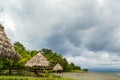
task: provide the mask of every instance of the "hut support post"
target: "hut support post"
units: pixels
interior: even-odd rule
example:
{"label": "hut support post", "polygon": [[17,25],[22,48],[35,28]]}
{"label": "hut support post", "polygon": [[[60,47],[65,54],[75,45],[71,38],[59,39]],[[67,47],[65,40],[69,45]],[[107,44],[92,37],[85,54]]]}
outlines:
{"label": "hut support post", "polygon": [[39,75],[37,71],[35,69],[34,73],[38,78],[39,76]]}

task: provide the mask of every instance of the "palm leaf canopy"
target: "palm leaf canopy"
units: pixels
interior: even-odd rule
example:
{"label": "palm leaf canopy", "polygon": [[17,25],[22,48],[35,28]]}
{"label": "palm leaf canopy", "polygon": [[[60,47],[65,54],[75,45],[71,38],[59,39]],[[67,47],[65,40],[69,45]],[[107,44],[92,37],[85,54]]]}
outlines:
{"label": "palm leaf canopy", "polygon": [[48,60],[47,62],[47,60],[39,51],[39,53],[29,60],[25,65],[27,67],[36,67],[34,66],[42,67],[40,66],[44,67],[48,67],[50,64]]}
{"label": "palm leaf canopy", "polygon": [[58,63],[53,67],[53,69],[54,71],[63,70],[62,66]]}
{"label": "palm leaf canopy", "polygon": [[6,33],[4,32],[4,28],[0,23],[0,57],[5,59],[8,58],[6,59],[11,59],[15,60],[19,58],[19,54],[16,52],[15,51],[13,46],[11,42],[7,37]]}

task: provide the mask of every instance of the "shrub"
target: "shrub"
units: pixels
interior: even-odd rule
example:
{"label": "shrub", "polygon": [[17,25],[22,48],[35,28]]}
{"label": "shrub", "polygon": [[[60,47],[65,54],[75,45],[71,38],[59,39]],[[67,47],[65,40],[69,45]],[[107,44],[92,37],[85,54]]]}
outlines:
{"label": "shrub", "polygon": [[84,69],[81,71],[86,72],[90,71],[88,70],[90,69]]}

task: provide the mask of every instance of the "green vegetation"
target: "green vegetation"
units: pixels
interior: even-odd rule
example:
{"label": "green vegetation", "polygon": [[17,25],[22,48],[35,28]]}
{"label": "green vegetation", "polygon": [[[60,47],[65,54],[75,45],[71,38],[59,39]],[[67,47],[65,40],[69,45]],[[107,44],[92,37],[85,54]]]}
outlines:
{"label": "green vegetation", "polygon": [[[4,58],[0,57],[0,74],[3,74],[0,76],[0,80],[19,80],[17,79],[22,80],[70,80],[72,79],[68,79],[59,77],[59,78],[55,76],[50,76],[52,75],[48,73],[50,72],[50,73],[52,72],[52,68],[58,63],[63,67],[63,72],[68,72],[79,71],[81,70],[80,66],[77,66],[73,63],[68,63],[68,61],[59,53],[57,53],[49,49],[44,49],[46,48],[39,50],[27,50],[24,46],[24,45],[19,42],[15,42],[14,45],[15,50],[20,56],[21,57],[17,60],[7,59],[2,59]],[[25,66],[26,62],[38,53],[38,52],[42,52],[40,53],[47,58],[47,59],[51,64],[51,70],[45,70],[41,71],[44,73],[40,73],[44,76],[38,78],[34,77],[32,77],[36,75],[33,75],[33,72],[31,76],[31,71],[27,68]],[[9,68],[11,68],[11,73],[10,75],[9,72]],[[9,74],[9,76],[4,76],[7,75],[8,75]],[[31,77],[26,77],[29,76]],[[17,76],[18,75],[20,76]]]}
{"label": "green vegetation", "polygon": [[47,49],[44,49],[40,50],[44,56],[49,60],[47,61],[50,61],[52,67],[56,65],[58,63],[62,66],[64,70],[62,71],[68,72],[74,70],[80,70],[81,69],[80,66],[75,66],[74,63],[70,63],[70,65],[67,61],[66,58],[63,58],[62,55],[52,51],[53,50]]}
{"label": "green vegetation", "polygon": [[72,80],[74,79],[64,78],[58,77],[60,78],[49,76],[51,77],[34,77],[22,76],[0,76],[0,80]]}
{"label": "green vegetation", "polygon": [[88,69],[82,69],[83,72],[88,72],[90,70]]}
{"label": "green vegetation", "polygon": [[14,70],[21,70],[19,72],[26,70],[25,65],[25,64],[28,60],[34,56],[40,51],[42,54],[43,55],[47,58],[48,62],[49,60],[51,64],[51,67],[53,67],[58,63],[62,66],[64,70],[62,71],[66,72],[76,70],[80,70],[80,67],[79,66],[75,66],[74,63],[68,63],[66,59],[67,58],[65,58],[60,54],[53,51],[49,49],[45,49],[45,48],[41,50],[28,50],[23,46],[25,45],[23,45],[19,42],[15,42],[14,45],[15,51],[20,55],[20,59],[17,61],[9,60],[5,60],[1,58],[0,66],[0,70],[5,71],[3,70],[8,70],[9,69],[9,65],[12,66],[13,71]]}

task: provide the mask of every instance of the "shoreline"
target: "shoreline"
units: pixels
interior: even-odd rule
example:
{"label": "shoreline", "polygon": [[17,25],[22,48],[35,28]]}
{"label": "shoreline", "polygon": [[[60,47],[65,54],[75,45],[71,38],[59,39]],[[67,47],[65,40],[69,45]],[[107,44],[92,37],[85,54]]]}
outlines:
{"label": "shoreline", "polygon": [[65,73],[59,74],[63,77],[72,78],[72,79],[77,80],[120,80],[120,76],[119,75],[111,74],[104,73],[94,72],[87,72],[85,73]]}

